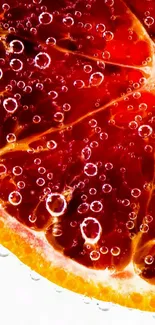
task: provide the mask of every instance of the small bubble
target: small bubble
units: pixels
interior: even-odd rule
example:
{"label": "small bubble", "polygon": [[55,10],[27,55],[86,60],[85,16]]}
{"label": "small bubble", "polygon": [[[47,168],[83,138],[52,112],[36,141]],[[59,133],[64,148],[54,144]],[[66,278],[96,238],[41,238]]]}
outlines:
{"label": "small bubble", "polygon": [[149,265],[153,264],[154,260],[154,257],[151,255],[147,255],[144,260],[147,265]]}
{"label": "small bubble", "polygon": [[63,109],[63,111],[67,112],[71,110],[71,105],[67,103],[64,103],[62,107]]}
{"label": "small bubble", "polygon": [[90,252],[90,258],[92,261],[96,261],[99,260],[100,256],[100,255],[99,251],[94,250]]}
{"label": "small bubble", "polygon": [[18,176],[22,174],[23,172],[23,168],[19,166],[14,166],[16,167],[13,167],[12,171],[15,176]]}
{"label": "small bubble", "polygon": [[83,69],[85,73],[91,73],[92,71],[92,66],[90,65],[84,65]]}
{"label": "small bubble", "polygon": [[128,125],[129,127],[129,128],[133,130],[137,129],[138,125],[139,124],[135,121],[131,121],[131,123],[130,121]]}
{"label": "small bubble", "polygon": [[53,37],[48,37],[46,40],[46,44],[51,46],[55,46],[56,44],[56,39]]}
{"label": "small bubble", "polygon": [[148,224],[141,224],[139,230],[143,233],[147,233],[149,231],[149,227]]}
{"label": "small bubble", "polygon": [[0,70],[0,78],[1,80],[3,76],[3,72],[1,68]]}
{"label": "small bubble", "polygon": [[6,166],[4,164],[0,164],[0,175],[6,174],[7,170]]}
{"label": "small bubble", "polygon": [[139,104],[139,110],[144,111],[146,111],[148,106],[147,105],[146,103],[143,103]]}
{"label": "small bubble", "polygon": [[9,133],[6,137],[6,139],[8,143],[12,143],[16,141],[16,137],[15,134],[11,133]]}
{"label": "small bubble", "polygon": [[108,134],[106,132],[102,132],[101,134],[100,132],[100,139],[103,140],[107,140],[108,138]]}
{"label": "small bubble", "polygon": [[41,159],[40,158],[36,158],[34,161],[34,164],[39,165],[41,164]]}
{"label": "small bubble", "polygon": [[83,238],[87,244],[93,244],[97,243],[100,238],[102,230],[102,228],[99,222],[96,218],[90,217],[88,217],[83,220],[84,221],[80,224],[80,228],[81,232]]}
{"label": "small bubble", "polygon": [[57,147],[57,143],[53,140],[51,140],[47,142],[47,148],[51,150],[53,150]]}
{"label": "small bubble", "polygon": [[74,80],[73,86],[74,84],[75,88],[80,89],[82,89],[85,85],[84,81],[82,80],[76,80],[75,82]]}
{"label": "small bubble", "polygon": [[146,215],[144,218],[144,222],[147,223],[149,223],[153,221],[153,216],[151,215]]}
{"label": "small bubble", "polygon": [[103,210],[103,206],[101,202],[99,201],[93,201],[90,205],[90,210],[94,212],[101,212]]}
{"label": "small bubble", "polygon": [[39,281],[41,278],[39,274],[34,271],[31,271],[30,275],[31,279],[35,281]]}
{"label": "small bubble", "polygon": [[11,66],[12,70],[17,71],[21,71],[23,68],[23,62],[21,60],[17,59],[12,59],[10,62],[10,68]]}
{"label": "small bubble", "polygon": [[110,170],[113,169],[113,164],[109,162],[105,164],[105,166],[106,170]]}
{"label": "small bubble", "polygon": [[115,246],[113,247],[112,247],[110,251],[113,256],[117,256],[120,255],[121,250],[120,249],[119,247]]}
{"label": "small bubble", "polygon": [[107,254],[109,250],[108,247],[104,246],[103,245],[100,249],[100,251],[103,255]]}
{"label": "small bubble", "polygon": [[64,18],[63,19],[63,24],[67,27],[71,27],[74,23],[74,19],[72,17],[68,16]]}
{"label": "small bubble", "polygon": [[97,121],[95,119],[91,119],[89,122],[90,127],[94,128],[95,127],[97,126]]}
{"label": "small bubble", "polygon": [[134,228],[134,222],[130,220],[126,222],[126,225],[127,229],[131,230],[132,229]]}
{"label": "small bubble", "polygon": [[24,46],[22,42],[18,40],[14,40],[10,42],[10,49],[12,53],[17,54],[21,54],[24,50]]}
{"label": "small bubble", "polygon": [[96,25],[96,31],[100,33],[103,33],[104,32],[106,28],[104,24],[100,23]]}
{"label": "small bubble", "polygon": [[109,184],[105,184],[102,186],[102,190],[103,192],[108,194],[109,193],[112,191],[112,186]]}
{"label": "small bubble", "polygon": [[25,187],[25,182],[24,181],[20,181],[17,183],[17,187],[20,189],[26,188]]}
{"label": "small bubble", "polygon": [[81,204],[80,204],[77,210],[78,213],[81,214],[88,212],[89,208],[89,204],[85,202]]}
{"label": "small bubble", "polygon": [[52,217],[58,217],[64,214],[67,208],[67,203],[65,198],[64,195],[57,193],[52,193],[47,197],[46,204],[46,208],[48,212],[49,212]]}
{"label": "small bubble", "polygon": [[136,213],[132,211],[132,212],[129,213],[129,217],[131,220],[135,220],[137,218],[137,214]]}
{"label": "small bubble", "polygon": [[51,58],[50,57],[47,53],[43,52],[38,53],[35,57],[35,66],[39,68],[40,69],[45,69],[49,67],[51,62]]}
{"label": "small bubble", "polygon": [[145,138],[149,137],[152,133],[153,131],[153,129],[148,125],[141,125],[138,129],[138,133],[140,137]]}
{"label": "small bubble", "polygon": [[86,147],[82,149],[81,154],[82,154],[82,158],[85,160],[89,160],[91,156],[91,150],[87,145]]}
{"label": "small bubble", "polygon": [[91,86],[98,86],[102,83],[104,79],[104,75],[100,72],[96,72],[94,73],[90,76],[89,83]]}
{"label": "small bubble", "polygon": [[33,122],[33,123],[37,124],[41,122],[41,117],[39,115],[35,115],[32,120]]}
{"label": "small bubble", "polygon": [[149,27],[154,24],[154,18],[150,16],[147,16],[144,20],[145,25]]}
{"label": "small bubble", "polygon": [[63,123],[64,118],[64,114],[61,112],[56,112],[53,117],[55,122],[61,123],[62,121]]}
{"label": "small bubble", "polygon": [[46,25],[50,24],[53,20],[53,15],[47,12],[42,12],[39,16],[39,20],[40,24]]}
{"label": "small bubble", "polygon": [[13,113],[17,110],[18,106],[17,102],[14,98],[8,97],[10,98],[6,98],[3,102],[3,106],[5,110],[9,113]]}
{"label": "small bubble", "polygon": [[8,201],[13,205],[16,206],[20,204],[22,200],[22,196],[18,191],[14,191],[10,193],[8,197]]}
{"label": "small bubble", "polygon": [[97,166],[95,164],[91,163],[87,163],[84,167],[84,173],[88,176],[93,176],[97,175],[98,169],[97,171]]}
{"label": "small bubble", "polygon": [[96,195],[97,191],[96,188],[90,188],[89,190],[89,194],[92,195]]}
{"label": "small bubble", "polygon": [[131,190],[131,194],[134,198],[138,198],[141,194],[141,190],[137,188],[135,188]]}
{"label": "small bubble", "polygon": [[105,31],[103,34],[103,38],[107,41],[111,41],[114,37],[114,34],[110,31]]}
{"label": "small bubble", "polygon": [[36,184],[39,186],[44,186],[45,182],[44,178],[39,178],[36,180]]}

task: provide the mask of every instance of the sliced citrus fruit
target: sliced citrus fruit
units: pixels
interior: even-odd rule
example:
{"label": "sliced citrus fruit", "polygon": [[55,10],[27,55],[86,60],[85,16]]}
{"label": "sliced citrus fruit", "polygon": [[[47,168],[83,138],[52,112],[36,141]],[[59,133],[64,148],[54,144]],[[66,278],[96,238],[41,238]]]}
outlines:
{"label": "sliced citrus fruit", "polygon": [[155,311],[155,234],[154,230],[155,216],[154,196],[155,172],[154,168],[155,160],[155,84],[153,28],[154,6],[151,1],[139,1],[103,0],[51,1],[45,0],[21,1],[9,0],[2,3],[0,17],[0,185],[0,243],[12,251],[21,260],[43,276],[65,288],[102,300],[114,302],[125,306],[144,310]]}

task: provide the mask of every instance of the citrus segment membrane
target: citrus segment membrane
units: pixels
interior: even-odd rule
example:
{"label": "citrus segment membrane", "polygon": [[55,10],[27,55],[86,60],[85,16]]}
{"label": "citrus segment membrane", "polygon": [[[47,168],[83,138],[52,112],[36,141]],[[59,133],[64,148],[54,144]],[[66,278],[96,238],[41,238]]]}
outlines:
{"label": "citrus segment membrane", "polygon": [[[0,49],[0,200],[1,209],[22,225],[34,233],[36,237],[43,233],[51,248],[64,257],[68,258],[78,265],[97,272],[107,270],[115,279],[125,272],[125,268],[133,264],[136,276],[154,285],[155,281],[154,224],[154,153],[155,121],[154,114],[155,108],[153,43],[144,27],[123,1],[110,0],[80,1],[48,1],[35,0],[18,3],[12,0],[2,4],[1,10]],[[134,14],[138,10],[135,4]],[[132,1],[126,1],[130,6]]]}

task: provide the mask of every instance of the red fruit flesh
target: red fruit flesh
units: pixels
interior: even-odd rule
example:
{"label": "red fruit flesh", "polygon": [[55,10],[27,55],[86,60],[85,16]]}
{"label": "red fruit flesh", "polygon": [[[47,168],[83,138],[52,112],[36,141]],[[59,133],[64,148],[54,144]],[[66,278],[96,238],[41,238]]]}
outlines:
{"label": "red fruit flesh", "polygon": [[[18,3],[10,0],[7,5],[3,3],[1,14],[0,67],[0,111],[0,202],[4,210],[23,224],[32,229],[45,232],[47,240],[56,250],[87,267],[99,270],[108,268],[117,275],[118,271],[123,270],[132,261],[139,276],[154,285],[155,281],[154,220],[155,216],[154,197],[154,139],[155,135],[154,100],[154,62],[153,23],[148,27],[149,16],[153,15],[153,4],[148,5],[142,1],[139,8],[139,2],[129,1],[100,0],[92,1],[81,0],[73,1],[57,1],[37,0]],[[146,15],[147,6],[151,7],[150,14]]]}

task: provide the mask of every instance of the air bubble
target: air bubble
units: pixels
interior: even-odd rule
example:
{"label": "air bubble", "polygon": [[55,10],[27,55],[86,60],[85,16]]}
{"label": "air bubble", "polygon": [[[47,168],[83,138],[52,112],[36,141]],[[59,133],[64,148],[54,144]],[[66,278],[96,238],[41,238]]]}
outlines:
{"label": "air bubble", "polygon": [[129,229],[130,230],[134,228],[134,222],[129,220],[129,221],[126,222],[126,226],[128,230]]}
{"label": "air bubble", "polygon": [[148,125],[141,125],[138,129],[138,133],[140,137],[145,138],[149,137],[152,133],[153,131],[153,129]]}
{"label": "air bubble", "polygon": [[23,168],[19,166],[14,166],[16,167],[13,167],[12,171],[15,176],[18,176],[22,174],[23,172]]}
{"label": "air bubble", "polygon": [[71,110],[71,105],[67,103],[64,103],[62,107],[63,109],[63,111],[67,112]]}
{"label": "air bubble", "polygon": [[47,142],[47,148],[51,150],[53,150],[57,147],[57,143],[53,140],[51,140]]}
{"label": "air bubble", "polygon": [[77,211],[79,214],[83,214],[87,212],[88,212],[89,208],[89,204],[85,202],[81,204],[80,204],[77,210]]}
{"label": "air bubble", "polygon": [[109,184],[105,184],[102,186],[102,190],[103,192],[108,194],[109,193],[112,191],[112,186]]}
{"label": "air bubble", "polygon": [[21,71],[23,68],[23,62],[21,60],[17,59],[12,59],[10,62],[10,67],[11,67],[13,71]]}
{"label": "air bubble", "polygon": [[91,73],[92,71],[92,66],[90,65],[84,65],[83,69],[85,73]]}
{"label": "air bubble", "polygon": [[90,217],[87,218],[86,217],[80,225],[80,227],[81,233],[83,238],[87,244],[92,244],[92,245],[97,243],[100,238],[102,232],[102,228],[99,222],[96,218]]}
{"label": "air bubble", "polygon": [[144,260],[147,265],[149,265],[153,264],[154,260],[154,257],[151,255],[147,255]]}
{"label": "air bubble", "polygon": [[97,191],[96,188],[90,188],[89,190],[89,194],[92,195],[96,195]]}
{"label": "air bubble", "polygon": [[105,31],[103,34],[103,36],[106,41],[110,41],[114,38],[114,34],[110,31]]}
{"label": "air bubble", "polygon": [[101,134],[100,132],[100,139],[103,140],[107,140],[108,138],[108,134],[106,132],[102,132]]}
{"label": "air bubble", "polygon": [[83,148],[81,152],[83,160],[84,159],[85,160],[89,160],[91,156],[91,150],[88,146],[84,148]]}
{"label": "air bubble", "polygon": [[153,221],[153,216],[151,215],[146,215],[144,218],[144,222],[147,223],[149,223]]}
{"label": "air bubble", "polygon": [[129,127],[129,128],[133,130],[137,129],[138,125],[139,124],[135,121],[131,121],[131,123],[130,121],[128,125]]}
{"label": "air bubble", "polygon": [[106,171],[107,170],[112,170],[113,168],[113,164],[109,162],[105,164]]}
{"label": "air bubble", "polygon": [[3,102],[3,106],[5,110],[9,113],[13,113],[17,110],[18,106],[17,102],[14,98],[8,97],[10,98],[6,98]]}
{"label": "air bubble", "polygon": [[71,27],[74,23],[74,19],[72,17],[68,16],[64,18],[63,19],[63,24],[67,27]]}
{"label": "air bubble", "polygon": [[149,27],[153,25],[154,23],[154,18],[150,16],[147,16],[144,20],[145,25],[147,25]]}
{"label": "air bubble", "polygon": [[130,215],[128,215],[131,220],[135,220],[137,218],[137,214],[133,211],[128,214]]}
{"label": "air bubble", "polygon": [[89,122],[90,127],[94,128],[95,127],[97,126],[97,121],[95,119],[91,119]]}
{"label": "air bubble", "polygon": [[26,185],[24,181],[20,181],[17,183],[17,187],[20,189],[21,189],[25,188],[25,184]]}
{"label": "air bubble", "polygon": [[3,76],[3,72],[1,68],[0,70],[0,78],[1,80]]}
{"label": "air bubble", "polygon": [[143,233],[147,233],[149,231],[149,227],[148,224],[144,223],[145,224],[141,224],[139,230]]}
{"label": "air bubble", "polygon": [[117,256],[120,255],[121,250],[120,249],[119,247],[115,246],[113,247],[112,247],[110,251],[113,256]]}
{"label": "air bubble", "polygon": [[48,212],[49,212],[52,217],[58,217],[64,214],[67,208],[67,203],[65,198],[64,195],[57,193],[52,193],[47,197],[46,204],[46,208]]}
{"label": "air bubble", "polygon": [[84,81],[82,80],[76,80],[75,82],[74,80],[73,86],[74,84],[75,88],[80,89],[82,89],[85,85]]}
{"label": "air bubble", "polygon": [[4,164],[0,164],[0,175],[6,174],[7,170],[6,166]]}
{"label": "air bubble", "polygon": [[108,247],[104,246],[103,245],[100,249],[101,254],[105,255],[106,254],[107,254],[109,250]]}
{"label": "air bubble", "polygon": [[100,23],[96,25],[96,31],[100,33],[103,33],[104,32],[106,28],[104,24]]}
{"label": "air bubble", "polygon": [[97,201],[93,201],[90,205],[90,210],[94,212],[101,212],[103,209],[103,204],[99,201],[95,200]]}
{"label": "air bubble", "polygon": [[44,178],[39,178],[36,180],[36,184],[39,186],[44,186],[45,185],[45,181]]}
{"label": "air bubble", "polygon": [[96,165],[92,163],[87,163],[84,167],[84,173],[88,176],[93,176],[97,175],[98,170]]}
{"label": "air bubble", "polygon": [[98,251],[94,250],[90,252],[90,258],[92,261],[96,261],[99,260],[100,256],[100,253]]}
{"label": "air bubble", "polygon": [[141,190],[137,188],[135,188],[131,190],[131,194],[134,198],[138,198],[141,194]]}
{"label": "air bubble", "polygon": [[100,72],[97,72],[93,73],[90,77],[89,81],[90,85],[96,87],[94,86],[98,86],[103,82],[104,78],[104,75]]}
{"label": "air bubble", "polygon": [[32,120],[33,122],[33,123],[37,124],[41,122],[41,117],[39,115],[35,115]]}
{"label": "air bubble", "polygon": [[53,20],[53,15],[47,12],[42,12],[39,16],[39,20],[40,24],[46,25],[50,24]]}
{"label": "air bubble", "polygon": [[16,141],[16,137],[14,133],[10,133],[6,136],[6,140],[8,143],[12,143]]}
{"label": "air bubble", "polygon": [[56,44],[56,39],[52,37],[48,37],[46,40],[46,44],[51,46],[55,46]]}
{"label": "air bubble", "polygon": [[35,66],[39,68],[40,69],[45,69],[49,67],[51,62],[51,58],[50,57],[47,53],[43,52],[38,53],[35,57],[34,62],[35,60]]}
{"label": "air bubble", "polygon": [[24,49],[24,46],[22,42],[18,40],[14,40],[10,42],[10,48],[11,52],[15,54],[19,54],[23,53]]}
{"label": "air bubble", "polygon": [[8,197],[8,200],[11,204],[15,206],[19,205],[22,201],[22,196],[18,191],[14,191],[10,193]]}

